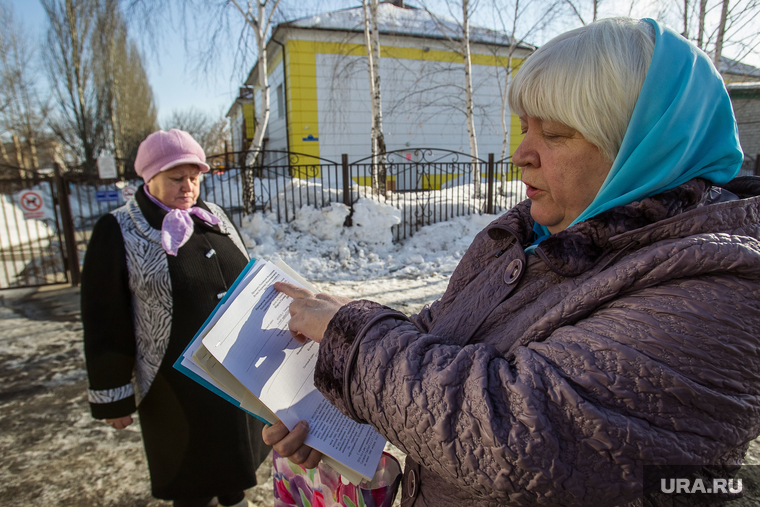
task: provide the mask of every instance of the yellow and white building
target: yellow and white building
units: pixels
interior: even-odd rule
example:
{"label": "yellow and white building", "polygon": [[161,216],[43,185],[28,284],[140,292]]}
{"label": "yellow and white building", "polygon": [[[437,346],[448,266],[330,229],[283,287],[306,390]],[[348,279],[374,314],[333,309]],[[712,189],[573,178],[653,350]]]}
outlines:
{"label": "yellow and white building", "polygon": [[[370,155],[371,106],[362,10],[361,6],[280,24],[275,27],[267,46],[270,93],[270,118],[263,149],[297,152],[340,162],[342,154],[347,154],[351,162]],[[464,62],[458,47],[456,23],[452,20],[433,20],[426,11],[406,6],[398,2],[380,4],[378,14],[381,52],[380,65],[384,133],[387,151],[415,148],[440,148],[469,153],[469,141],[464,114]],[[476,130],[480,158],[485,159],[490,152],[498,159],[502,148],[502,98],[512,42],[506,34],[472,26],[471,45]],[[253,90],[252,96],[238,98],[229,111],[235,152],[247,149],[253,136],[255,108],[261,104],[257,67],[253,67],[245,85]],[[521,140],[519,120],[506,109],[510,155]],[[516,69],[535,47],[520,42],[512,51],[512,66]]]}

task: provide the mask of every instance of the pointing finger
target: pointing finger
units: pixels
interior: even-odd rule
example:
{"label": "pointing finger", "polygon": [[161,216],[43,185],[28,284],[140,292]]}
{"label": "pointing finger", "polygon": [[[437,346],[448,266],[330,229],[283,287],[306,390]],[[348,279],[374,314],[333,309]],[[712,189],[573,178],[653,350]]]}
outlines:
{"label": "pointing finger", "polygon": [[285,294],[295,299],[306,299],[314,297],[313,293],[307,289],[289,283],[283,282],[276,282],[273,286],[276,290]]}

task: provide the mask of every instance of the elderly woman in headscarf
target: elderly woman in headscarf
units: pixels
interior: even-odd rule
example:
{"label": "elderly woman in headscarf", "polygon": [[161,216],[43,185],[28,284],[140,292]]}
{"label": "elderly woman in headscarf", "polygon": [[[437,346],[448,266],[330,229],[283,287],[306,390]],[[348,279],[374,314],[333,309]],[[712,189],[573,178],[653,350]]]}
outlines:
{"label": "elderly woman in headscarf", "polygon": [[[521,168],[528,199],[502,215],[477,236],[456,269],[443,297],[411,318],[371,301],[350,301],[280,283],[276,288],[292,296],[290,330],[297,337],[321,342],[314,381],[328,399],[353,419],[370,424],[407,454],[401,505],[430,506],[453,505],[592,505],[596,507],[641,503],[645,465],[738,465],[760,428],[760,182],[754,177],[736,178],[742,159],[735,120],[725,86],[707,56],[675,32],[651,20],[608,19],[562,34],[531,55],[518,71],[509,93],[511,109],[520,117],[524,137],[512,160]],[[320,454],[302,444],[309,425],[300,423],[289,430],[280,424],[264,429],[264,438],[277,452],[309,468],[319,462]]]}
{"label": "elderly woman in headscarf", "polygon": [[138,412],[151,479],[152,495],[158,498],[173,500],[174,507],[247,506],[244,490],[256,485],[256,470],[269,451],[260,438],[263,424],[173,368],[174,363],[247,263],[249,256],[237,229],[221,207],[199,199],[201,174],[209,171],[203,148],[186,132],[175,129],[151,133],[139,146],[134,167],[145,183],[125,205],[100,218],[93,229],[82,271],[81,303],[85,353],[90,387],[88,393],[92,415],[121,430],[133,423],[132,413]]}

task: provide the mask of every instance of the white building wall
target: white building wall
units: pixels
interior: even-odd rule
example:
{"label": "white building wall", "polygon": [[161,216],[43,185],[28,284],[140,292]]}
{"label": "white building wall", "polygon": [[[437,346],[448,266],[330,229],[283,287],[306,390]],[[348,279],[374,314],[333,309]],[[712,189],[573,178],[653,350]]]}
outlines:
{"label": "white building wall", "polygon": [[[383,106],[383,127],[387,151],[418,147],[447,149],[469,153],[469,144],[464,111],[464,75],[463,64],[405,59],[381,58],[380,65]],[[370,155],[370,126],[371,108],[365,56],[356,56],[317,54],[317,79],[320,143],[320,156],[340,162],[341,153],[348,153],[350,162]],[[500,87],[505,75],[504,70],[493,66],[473,65],[473,80],[477,138],[480,158],[486,159],[488,153],[500,154],[502,141],[501,124],[501,100]]]}

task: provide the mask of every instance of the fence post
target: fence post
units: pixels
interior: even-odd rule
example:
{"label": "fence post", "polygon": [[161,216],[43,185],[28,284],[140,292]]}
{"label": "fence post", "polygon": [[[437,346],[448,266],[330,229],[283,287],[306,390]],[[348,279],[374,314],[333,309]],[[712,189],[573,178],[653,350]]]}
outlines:
{"label": "fence post", "polygon": [[73,286],[78,286],[80,282],[80,278],[79,261],[73,220],[71,212],[68,194],[68,188],[62,176],[60,166],[56,161],[53,165],[57,192],[59,209],[66,248],[65,269],[68,269],[70,281]]}
{"label": "fence post", "polygon": [[760,153],[756,154],[755,159],[754,175],[759,176],[760,176]]}
{"label": "fence post", "polygon": [[352,221],[351,217],[353,213],[352,202],[350,194],[351,189],[349,167],[347,154],[342,154],[342,164],[343,186],[343,203],[350,208],[350,212],[345,221],[343,226],[352,226]]}
{"label": "fence post", "polygon": [[494,176],[494,154],[489,152],[488,159],[488,170],[487,191],[487,195],[486,214],[493,214],[494,194],[493,190]]}

